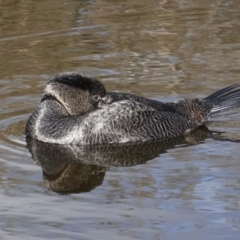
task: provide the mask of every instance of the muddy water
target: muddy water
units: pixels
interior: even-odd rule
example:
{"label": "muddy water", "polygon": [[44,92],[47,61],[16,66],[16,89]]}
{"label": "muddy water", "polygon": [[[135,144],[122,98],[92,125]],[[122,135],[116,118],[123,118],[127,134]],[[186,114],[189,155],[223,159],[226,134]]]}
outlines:
{"label": "muddy water", "polygon": [[0,239],[9,239],[170,239],[238,239],[240,235],[240,173],[239,145],[240,133],[239,115],[210,125],[210,129],[225,132],[211,136],[205,131],[189,142],[183,139],[153,145],[118,148],[54,148],[29,141],[30,151],[26,148],[24,129],[26,120],[41,98],[43,89],[49,78],[55,74],[64,71],[79,71],[102,80],[108,90],[130,92],[143,96],[160,100],[175,100],[185,97],[202,97],[224,86],[239,82],[240,64],[240,1],[223,0],[201,1],[194,0],[106,1],[101,0],[87,1],[62,0],[38,1],[0,1],[0,134]]}

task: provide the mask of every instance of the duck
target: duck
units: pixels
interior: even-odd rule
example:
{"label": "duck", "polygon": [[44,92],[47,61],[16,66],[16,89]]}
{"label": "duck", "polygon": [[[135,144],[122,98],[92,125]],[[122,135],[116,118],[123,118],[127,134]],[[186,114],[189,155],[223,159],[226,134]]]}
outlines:
{"label": "duck", "polygon": [[146,98],[132,94],[116,92],[107,92],[103,84],[97,79],[74,72],[66,72],[54,76],[46,85],[43,96],[39,104],[27,120],[25,131],[26,136],[43,142],[55,144],[87,145],[102,144],[114,144],[123,143],[155,141],[178,137],[187,134],[200,126],[204,125],[211,119],[226,114],[233,109],[240,108],[240,91],[239,84],[235,84],[224,88],[202,99],[186,99],[168,103]]}

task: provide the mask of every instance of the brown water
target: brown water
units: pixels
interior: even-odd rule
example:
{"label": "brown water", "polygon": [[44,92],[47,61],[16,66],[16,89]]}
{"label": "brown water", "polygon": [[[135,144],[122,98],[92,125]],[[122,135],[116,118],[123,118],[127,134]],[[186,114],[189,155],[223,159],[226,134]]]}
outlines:
{"label": "brown water", "polygon": [[[160,100],[175,100],[185,97],[201,97],[228,85],[239,82],[240,64],[240,0],[177,0],[123,1],[99,0],[87,1],[61,0],[23,1],[0,1],[0,113],[0,199],[0,239],[7,239],[144,239],[163,239],[167,240],[180,239],[240,239],[240,145],[236,142],[215,140],[207,136],[200,138],[201,144],[190,145],[185,142],[169,143],[162,148],[158,145],[137,147],[133,152],[127,149],[50,149],[46,146],[39,146],[33,154],[35,162],[27,149],[24,134],[25,121],[41,99],[43,89],[50,76],[63,71],[79,71],[102,80],[109,90],[129,92]],[[240,139],[239,114],[226,121],[212,124],[211,129],[223,131],[220,138]],[[73,153],[79,154],[83,162],[72,164]],[[55,192],[64,189],[65,183],[72,194],[60,194]],[[62,159],[54,163],[54,152],[61,152]],[[62,175],[67,177],[61,182]]]}

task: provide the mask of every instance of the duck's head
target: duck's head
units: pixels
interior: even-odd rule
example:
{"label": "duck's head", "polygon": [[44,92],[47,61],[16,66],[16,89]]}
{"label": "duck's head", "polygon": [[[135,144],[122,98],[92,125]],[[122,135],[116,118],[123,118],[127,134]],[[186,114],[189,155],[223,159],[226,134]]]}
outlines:
{"label": "duck's head", "polygon": [[99,103],[103,101],[103,102],[107,103],[110,101],[106,93],[105,88],[102,83],[95,79],[82,75],[78,73],[62,73],[52,78],[47,85],[44,92],[46,98],[51,97],[55,99],[64,106],[67,111],[70,115],[80,115],[88,112],[93,110],[97,108]]}

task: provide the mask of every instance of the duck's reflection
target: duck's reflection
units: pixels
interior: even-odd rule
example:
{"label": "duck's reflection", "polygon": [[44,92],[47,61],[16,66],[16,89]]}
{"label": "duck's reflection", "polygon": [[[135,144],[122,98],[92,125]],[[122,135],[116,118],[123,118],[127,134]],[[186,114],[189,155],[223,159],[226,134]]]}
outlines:
{"label": "duck's reflection", "polygon": [[29,138],[27,140],[27,146],[35,162],[40,165],[43,171],[43,177],[44,183],[48,189],[61,193],[87,192],[102,184],[106,171],[112,166],[131,166],[145,163],[163,153],[168,149],[173,148],[178,145],[187,146],[198,143],[208,137],[215,136],[205,127],[203,127],[198,129],[190,135],[169,140],[146,143],[142,143],[111,145],[81,146],[58,145],[40,142]]}

